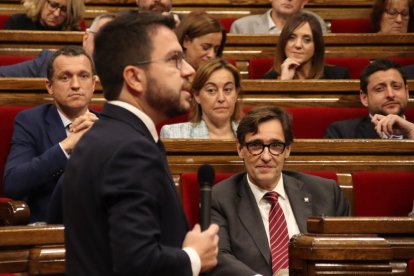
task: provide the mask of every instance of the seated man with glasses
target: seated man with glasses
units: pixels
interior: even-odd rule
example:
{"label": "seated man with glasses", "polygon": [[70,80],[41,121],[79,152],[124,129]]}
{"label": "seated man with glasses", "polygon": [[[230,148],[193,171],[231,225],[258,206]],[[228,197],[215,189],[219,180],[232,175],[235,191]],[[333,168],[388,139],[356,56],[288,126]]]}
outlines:
{"label": "seated man with glasses", "polygon": [[283,170],[285,160],[289,157],[293,138],[290,116],[278,107],[261,107],[251,111],[240,121],[237,131],[237,150],[240,157],[244,161],[246,172],[240,173],[214,186],[212,200],[212,222],[220,225],[219,236],[219,245],[218,266],[208,275],[261,275],[266,276],[287,274],[288,258],[288,241],[293,235],[307,232],[306,221],[309,216],[349,216],[349,205],[338,185],[334,181],[301,173]]}
{"label": "seated man with glasses", "polygon": [[80,31],[82,26],[80,26],[85,10],[84,0],[23,0],[23,5],[26,12],[13,15],[8,19],[4,27],[7,30],[48,30],[57,31],[61,30],[68,31]]}

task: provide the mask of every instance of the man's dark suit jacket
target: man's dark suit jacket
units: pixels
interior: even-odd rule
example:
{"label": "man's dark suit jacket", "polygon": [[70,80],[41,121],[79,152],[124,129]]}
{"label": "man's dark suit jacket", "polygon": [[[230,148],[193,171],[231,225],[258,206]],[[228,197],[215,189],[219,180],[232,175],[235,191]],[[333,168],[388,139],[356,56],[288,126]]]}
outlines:
{"label": "man's dark suit jacket", "polygon": [[[321,79],[349,79],[350,77],[348,69],[344,67],[338,66],[324,66],[324,71],[322,76]],[[272,71],[267,72],[264,77],[264,79],[277,79],[279,75],[277,72],[272,70]]]}
{"label": "man's dark suit jacket", "polygon": [[[214,186],[212,197],[212,221],[220,226],[219,237],[219,248],[218,265],[209,275],[250,275],[261,274],[265,276],[271,276],[271,255],[265,230],[257,203],[247,181],[247,173],[240,173]],[[283,171],[284,186],[295,218],[301,233],[307,233],[306,221],[309,216],[325,215],[330,216],[349,216],[349,204],[335,181],[295,172]]]}
{"label": "man's dark suit jacket", "polygon": [[63,184],[63,200],[66,254],[66,273],[73,276],[92,275],[169,275],[184,276],[192,274],[189,256],[181,248],[188,226],[174,183],[169,171],[163,147],[157,145],[146,126],[136,115],[121,107],[111,104],[106,104],[101,113],[100,118],[81,139],[72,153],[65,174]]}
{"label": "man's dark suit jacket", "polygon": [[369,116],[365,117],[356,119],[339,121],[332,124],[328,127],[326,131],[325,138],[338,139],[380,139],[379,135],[376,133],[374,125],[371,122],[371,118]]}
{"label": "man's dark suit jacket", "polygon": [[414,79],[414,64],[412,65],[410,65],[402,67],[403,74],[404,74],[407,80],[411,80]]}
{"label": "man's dark suit jacket", "polygon": [[67,158],[58,143],[67,137],[64,126],[55,105],[51,104],[46,104],[35,108],[23,111],[16,116],[10,150],[5,168],[4,179],[4,193],[8,196],[14,199],[24,200],[28,203],[31,213],[30,221],[44,221],[49,200],[55,186],[67,163]]}
{"label": "man's dark suit jacket", "polygon": [[37,57],[32,60],[30,60],[16,64],[4,66],[0,66],[0,77],[18,77],[39,78],[43,78],[47,77],[47,66],[49,61],[51,57],[54,53],[54,51],[48,50],[42,50]]}

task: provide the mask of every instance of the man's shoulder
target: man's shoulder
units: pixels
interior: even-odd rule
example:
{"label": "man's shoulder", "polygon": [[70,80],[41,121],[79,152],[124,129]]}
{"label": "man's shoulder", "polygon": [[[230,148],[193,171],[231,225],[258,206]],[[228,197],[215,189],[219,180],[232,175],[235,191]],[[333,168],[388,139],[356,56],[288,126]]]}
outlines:
{"label": "man's shoulder", "polygon": [[254,33],[254,28],[258,26],[262,27],[266,26],[267,16],[267,12],[263,14],[251,15],[240,18],[233,22],[232,26],[231,27],[231,32],[236,33]]}
{"label": "man's shoulder", "polygon": [[218,194],[229,193],[233,193],[243,180],[246,175],[246,172],[241,172],[243,173],[238,173],[234,175],[233,175],[226,179],[221,181],[215,185],[213,187],[213,192]]}
{"label": "man's shoulder", "polygon": [[301,181],[304,183],[310,185],[308,184],[328,183],[332,183],[333,179],[330,179],[320,176],[293,171],[287,170],[283,170],[283,175],[288,178],[292,178],[296,180]]}
{"label": "man's shoulder", "polygon": [[363,117],[353,119],[341,120],[334,122],[329,126],[332,126],[342,128],[349,128],[349,129],[357,127],[358,125],[367,120],[367,117],[365,116]]}
{"label": "man's shoulder", "polygon": [[26,118],[30,120],[36,120],[39,118],[46,116],[46,114],[52,109],[56,107],[52,104],[44,104],[28,109],[24,110],[20,112],[16,115],[16,120],[23,118]]}

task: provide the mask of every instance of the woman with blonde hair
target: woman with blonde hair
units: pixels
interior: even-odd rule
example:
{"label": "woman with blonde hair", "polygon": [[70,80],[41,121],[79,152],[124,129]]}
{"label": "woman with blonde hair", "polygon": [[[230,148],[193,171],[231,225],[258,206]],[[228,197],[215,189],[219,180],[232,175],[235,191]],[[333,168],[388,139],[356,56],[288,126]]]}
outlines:
{"label": "woman with blonde hair", "polygon": [[23,5],[27,13],[16,14],[10,17],[6,23],[4,29],[13,30],[53,30],[76,31],[82,30],[80,26],[85,10],[84,0],[23,0]]}
{"label": "woman with blonde hair", "polygon": [[217,20],[212,17],[205,12],[195,11],[186,16],[177,27],[176,32],[179,41],[185,52],[185,59],[196,71],[201,63],[212,58],[221,57],[222,55],[226,39],[226,32]]}
{"label": "woman with blonde hair", "polygon": [[188,138],[211,139],[235,139],[235,135],[238,123],[242,116],[241,108],[238,102],[241,80],[239,71],[233,65],[222,59],[212,59],[202,64],[196,72],[192,85],[192,91],[194,98],[190,115],[190,121],[188,122],[163,126],[160,134],[161,138]]}
{"label": "woman with blonde hair", "polygon": [[301,12],[288,19],[280,35],[276,51],[274,64],[272,69],[263,77],[266,79],[278,79],[282,80],[303,79],[349,79],[349,73],[347,69],[339,66],[326,66],[324,62],[324,43],[321,26],[318,20],[311,14]]}

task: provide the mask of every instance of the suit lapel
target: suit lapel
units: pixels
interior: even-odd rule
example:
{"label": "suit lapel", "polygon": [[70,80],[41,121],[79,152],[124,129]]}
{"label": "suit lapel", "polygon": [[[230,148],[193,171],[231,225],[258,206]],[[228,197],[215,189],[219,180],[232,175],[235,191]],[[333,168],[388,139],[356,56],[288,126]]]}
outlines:
{"label": "suit lapel", "polygon": [[357,138],[369,138],[376,139],[380,138],[378,134],[376,132],[374,126],[371,122],[371,118],[368,116],[362,120],[358,126],[357,134]]}
{"label": "suit lapel", "polygon": [[256,244],[259,250],[266,261],[269,265],[271,264],[269,244],[267,238],[260,212],[257,205],[253,194],[248,185],[247,181],[247,177],[245,174],[239,186],[239,191],[238,206],[238,215],[245,229],[250,235]]}
{"label": "suit lapel", "polygon": [[52,145],[54,145],[65,139],[67,137],[65,129],[63,125],[63,123],[58,113],[57,109],[55,105],[50,105],[49,109],[47,111],[45,119],[46,125],[46,131]]}
{"label": "suit lapel", "polygon": [[286,192],[296,221],[298,226],[301,233],[307,233],[307,229],[306,222],[308,217],[312,215],[312,199],[311,194],[302,191],[304,183],[303,182],[289,176],[283,174],[284,187]]}

